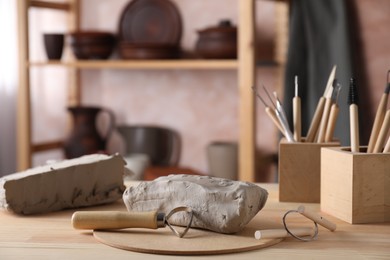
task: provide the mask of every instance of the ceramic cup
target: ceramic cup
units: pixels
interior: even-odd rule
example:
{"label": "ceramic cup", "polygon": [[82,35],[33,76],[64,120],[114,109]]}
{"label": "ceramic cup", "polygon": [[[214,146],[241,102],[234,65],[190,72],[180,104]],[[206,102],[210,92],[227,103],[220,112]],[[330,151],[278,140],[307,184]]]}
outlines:
{"label": "ceramic cup", "polygon": [[211,176],[216,177],[224,178],[233,180],[237,180],[238,170],[238,144],[234,142],[217,141],[210,143],[207,147],[207,153],[209,172]]}
{"label": "ceramic cup", "polygon": [[44,44],[46,53],[49,60],[59,60],[61,59],[64,45],[64,34],[52,33],[46,33],[42,36],[44,37]]}

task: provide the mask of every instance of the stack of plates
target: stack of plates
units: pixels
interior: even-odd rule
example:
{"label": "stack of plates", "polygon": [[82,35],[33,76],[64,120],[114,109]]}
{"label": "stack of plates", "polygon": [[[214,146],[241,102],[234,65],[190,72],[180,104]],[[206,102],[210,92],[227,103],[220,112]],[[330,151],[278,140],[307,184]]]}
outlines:
{"label": "stack of plates", "polygon": [[125,7],[121,15],[119,26],[119,37],[120,41],[119,48],[119,55],[125,59],[163,59],[178,58],[180,51],[180,41],[182,33],[182,26],[180,14],[174,4],[169,0],[133,0]]}

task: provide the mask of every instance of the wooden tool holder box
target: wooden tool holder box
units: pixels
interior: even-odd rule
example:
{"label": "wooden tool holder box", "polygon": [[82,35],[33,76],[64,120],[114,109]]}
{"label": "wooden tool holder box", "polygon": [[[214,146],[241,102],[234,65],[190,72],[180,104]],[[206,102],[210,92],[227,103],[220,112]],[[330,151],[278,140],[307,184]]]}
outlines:
{"label": "wooden tool holder box", "polygon": [[282,139],[279,145],[279,161],[278,165],[279,177],[279,201],[284,202],[320,203],[320,173],[321,147],[329,147],[340,146],[340,142],[320,143],[305,143],[304,141],[295,143],[290,143],[283,139]]}
{"label": "wooden tool holder box", "polygon": [[[323,148],[321,158],[321,210],[351,224],[364,223],[371,223],[386,222],[390,221],[390,153],[378,153],[372,154],[362,153],[351,153],[349,147],[337,147],[335,148]],[[364,151],[363,147],[359,150]]]}

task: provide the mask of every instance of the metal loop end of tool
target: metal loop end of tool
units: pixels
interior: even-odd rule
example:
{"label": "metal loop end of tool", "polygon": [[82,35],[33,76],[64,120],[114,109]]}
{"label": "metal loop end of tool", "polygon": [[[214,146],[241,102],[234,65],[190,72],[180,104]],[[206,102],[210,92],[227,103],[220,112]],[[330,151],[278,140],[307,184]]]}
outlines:
{"label": "metal loop end of tool", "polygon": [[315,240],[318,236],[318,227],[317,223],[313,221],[314,225],[314,233],[310,238],[306,238],[297,236],[290,231],[287,226],[286,222],[286,218],[288,214],[293,213],[299,213],[299,211],[297,210],[290,210],[286,212],[283,217],[283,223],[284,227],[289,234],[293,237],[299,240],[307,242]]}
{"label": "metal loop end of tool", "polygon": [[[171,229],[174,234],[180,238],[185,237],[183,236],[187,233],[191,226],[193,218],[193,212],[191,208],[190,207],[182,206],[183,207],[179,207],[175,208],[170,212],[166,215],[165,220],[166,225]],[[188,213],[190,218],[188,223],[183,232],[178,232],[169,222],[169,218],[176,213],[178,213],[179,212],[184,212]]]}

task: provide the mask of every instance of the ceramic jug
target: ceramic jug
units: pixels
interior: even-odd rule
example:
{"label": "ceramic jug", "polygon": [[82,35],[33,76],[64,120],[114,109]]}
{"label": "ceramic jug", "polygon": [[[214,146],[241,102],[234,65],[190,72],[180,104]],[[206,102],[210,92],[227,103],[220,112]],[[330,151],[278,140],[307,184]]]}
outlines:
{"label": "ceramic jug", "polygon": [[[77,106],[73,107],[68,107],[68,110],[71,114],[73,121],[73,128],[69,136],[64,143],[65,156],[69,159],[79,157],[83,155],[97,153],[105,153],[107,141],[114,129],[115,123],[115,118],[112,112],[106,109],[97,107]],[[99,132],[96,126],[96,120],[99,113],[104,112],[109,115],[109,119],[108,129],[104,137]]]}

